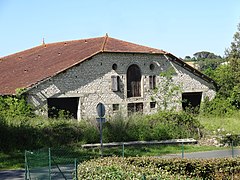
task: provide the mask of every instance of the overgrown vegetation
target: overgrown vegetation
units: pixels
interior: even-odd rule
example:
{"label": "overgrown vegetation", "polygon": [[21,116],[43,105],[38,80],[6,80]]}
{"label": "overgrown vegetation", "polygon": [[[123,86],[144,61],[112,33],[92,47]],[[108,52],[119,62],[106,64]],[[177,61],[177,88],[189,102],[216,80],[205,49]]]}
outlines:
{"label": "overgrown vegetation", "polygon": [[[1,150],[6,151],[16,150],[33,149],[45,147],[55,147],[65,145],[71,145],[77,143],[95,143],[99,141],[99,134],[96,122],[86,121],[77,122],[76,120],[68,119],[47,119],[40,117],[36,117],[16,116],[18,117],[7,118],[1,117],[0,125],[2,134],[0,138]],[[128,118],[124,117],[120,114],[106,122],[103,127],[103,142],[111,142],[115,141],[120,142],[124,141],[145,140],[162,140],[175,138],[186,138],[191,137],[198,138],[200,124],[197,119],[191,115],[184,112],[176,112],[172,113],[168,112],[160,112],[156,114],[144,116],[142,115],[135,115]]]}
{"label": "overgrown vegetation", "polygon": [[0,95],[0,116],[7,118],[12,118],[21,116],[26,117],[33,117],[33,113],[30,105],[28,104],[27,103],[24,97],[25,96],[16,95],[18,96],[14,96],[2,97]]}

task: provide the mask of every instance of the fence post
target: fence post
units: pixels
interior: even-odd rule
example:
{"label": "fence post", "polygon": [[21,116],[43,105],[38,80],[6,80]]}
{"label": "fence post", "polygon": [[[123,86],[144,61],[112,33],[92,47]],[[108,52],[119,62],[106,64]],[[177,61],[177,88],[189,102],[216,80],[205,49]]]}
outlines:
{"label": "fence post", "polygon": [[182,160],[184,157],[184,145],[182,141]]}
{"label": "fence post", "polygon": [[74,161],[75,171],[75,180],[79,179],[77,177],[77,159],[75,157]]}
{"label": "fence post", "polygon": [[28,165],[27,164],[27,151],[25,149],[25,180],[27,180],[27,171],[28,173],[27,169]]}
{"label": "fence post", "polygon": [[48,153],[49,159],[48,157],[49,163],[49,180],[51,180],[51,148],[48,149]]}
{"label": "fence post", "polygon": [[234,146],[233,139],[231,144],[232,148],[232,158],[234,158]]}
{"label": "fence post", "polygon": [[124,159],[124,142],[122,145],[122,156]]}

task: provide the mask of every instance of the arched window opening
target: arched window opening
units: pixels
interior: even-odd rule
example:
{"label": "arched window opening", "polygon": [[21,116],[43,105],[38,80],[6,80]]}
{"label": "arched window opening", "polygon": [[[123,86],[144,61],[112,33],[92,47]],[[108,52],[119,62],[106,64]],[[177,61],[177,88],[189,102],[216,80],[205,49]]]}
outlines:
{"label": "arched window opening", "polygon": [[141,95],[141,72],[140,68],[136,65],[134,65],[136,64],[132,65],[128,68],[127,73],[127,97],[140,97]]}

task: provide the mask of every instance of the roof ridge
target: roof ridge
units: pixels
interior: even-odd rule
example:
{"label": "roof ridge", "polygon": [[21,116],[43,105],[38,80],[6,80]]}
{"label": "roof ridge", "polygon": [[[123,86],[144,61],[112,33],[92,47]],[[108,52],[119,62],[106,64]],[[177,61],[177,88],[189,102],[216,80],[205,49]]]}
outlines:
{"label": "roof ridge", "polygon": [[75,42],[79,41],[83,41],[95,39],[99,39],[103,37],[93,37],[95,38],[90,38],[78,39],[70,40],[55,42],[49,43],[45,43],[45,47],[47,45],[51,45],[65,43]]}
{"label": "roof ridge", "polygon": [[105,47],[108,37],[108,33],[106,33],[105,37],[104,35],[104,39],[101,49],[101,51],[104,52]]}
{"label": "roof ridge", "polygon": [[168,54],[170,52],[164,51],[166,50],[151,47],[147,45],[137,44],[137,43],[126,40],[119,39],[111,37],[110,36],[111,39],[118,40],[119,41],[128,43],[138,46],[151,49],[153,50],[162,51],[162,53]]}

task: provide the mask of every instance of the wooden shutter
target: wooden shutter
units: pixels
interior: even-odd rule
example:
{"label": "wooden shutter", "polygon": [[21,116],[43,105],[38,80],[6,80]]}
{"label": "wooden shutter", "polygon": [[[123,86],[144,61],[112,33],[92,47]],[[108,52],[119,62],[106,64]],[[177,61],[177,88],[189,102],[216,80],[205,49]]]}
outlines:
{"label": "wooden shutter", "polygon": [[112,85],[112,91],[115,92],[119,91],[119,76],[114,76],[116,75],[112,76],[111,75]]}
{"label": "wooden shutter", "polygon": [[152,89],[156,88],[156,76],[155,75],[153,76],[149,76],[149,88]]}

